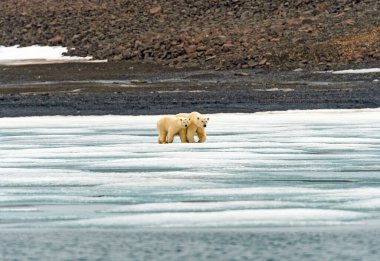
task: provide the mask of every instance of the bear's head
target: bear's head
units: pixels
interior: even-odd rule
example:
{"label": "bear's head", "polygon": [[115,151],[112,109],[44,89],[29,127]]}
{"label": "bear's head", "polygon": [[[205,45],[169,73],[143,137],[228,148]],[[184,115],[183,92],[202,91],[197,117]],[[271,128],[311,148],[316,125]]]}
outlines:
{"label": "bear's head", "polygon": [[209,120],[209,117],[206,117],[201,115],[197,115],[195,119],[195,124],[198,126],[196,127],[203,128],[207,127],[207,124]]}
{"label": "bear's head", "polygon": [[181,124],[181,128],[186,128],[188,127],[190,123],[190,119],[189,118],[179,117],[181,118],[177,118],[180,120]]}

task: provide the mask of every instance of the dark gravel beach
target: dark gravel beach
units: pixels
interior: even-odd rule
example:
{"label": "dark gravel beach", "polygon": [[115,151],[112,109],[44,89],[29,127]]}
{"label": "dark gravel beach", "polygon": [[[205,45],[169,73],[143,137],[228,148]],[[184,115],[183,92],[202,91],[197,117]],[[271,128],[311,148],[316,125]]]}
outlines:
{"label": "dark gravel beach", "polygon": [[380,73],[364,74],[333,74],[329,72],[290,71],[284,72],[258,70],[233,70],[225,71],[165,68],[149,64],[134,64],[127,62],[76,64],[56,64],[0,67],[0,117],[55,115],[94,115],[115,114],[119,115],[170,114],[182,111],[192,111],[197,110],[203,113],[238,112],[249,112],[296,109],[380,108]]}

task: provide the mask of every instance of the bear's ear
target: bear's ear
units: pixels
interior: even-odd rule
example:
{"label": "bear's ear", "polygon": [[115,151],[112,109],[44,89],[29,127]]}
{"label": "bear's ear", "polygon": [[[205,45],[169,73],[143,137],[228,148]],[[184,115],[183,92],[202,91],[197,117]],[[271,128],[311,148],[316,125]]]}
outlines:
{"label": "bear's ear", "polygon": [[209,120],[209,117],[206,119]]}

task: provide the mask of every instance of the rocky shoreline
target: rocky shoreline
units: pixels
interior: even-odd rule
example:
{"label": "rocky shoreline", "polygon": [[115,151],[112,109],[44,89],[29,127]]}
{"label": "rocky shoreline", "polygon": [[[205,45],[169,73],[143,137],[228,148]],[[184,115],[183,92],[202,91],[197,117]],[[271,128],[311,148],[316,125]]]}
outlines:
{"label": "rocky shoreline", "polygon": [[31,1],[5,0],[0,3],[1,12],[0,21],[0,45],[10,46],[18,44],[24,46],[36,44],[43,45],[59,45],[71,48],[69,55],[92,56],[96,59],[106,59],[113,61],[149,62],[159,65],[190,68],[195,67],[203,69],[242,69],[257,68],[286,70],[300,68],[326,70],[331,69],[363,66],[369,64],[380,64],[380,2],[375,0],[336,0],[332,1],[312,0],[279,1],[217,0],[204,1],[192,0],[170,0],[140,1],[118,0],[110,1],[92,0],[64,1],[42,0]]}

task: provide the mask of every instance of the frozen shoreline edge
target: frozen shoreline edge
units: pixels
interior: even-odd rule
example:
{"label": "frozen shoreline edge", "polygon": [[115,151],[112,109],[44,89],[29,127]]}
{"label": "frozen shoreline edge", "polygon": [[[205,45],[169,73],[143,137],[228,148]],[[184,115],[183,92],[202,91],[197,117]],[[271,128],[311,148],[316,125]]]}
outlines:
{"label": "frozen shoreline edge", "polygon": [[[363,113],[367,112],[372,113],[380,112],[380,107],[378,108],[373,108],[351,109],[307,109],[303,110],[301,109],[278,111],[267,111],[251,112],[221,113],[207,113],[207,115],[218,116],[226,116],[231,115],[240,116],[245,116],[254,115],[258,116],[273,115],[283,115],[312,114],[316,114],[337,113],[341,114],[354,113]],[[8,117],[0,117],[0,121],[3,120],[13,120],[26,118],[27,119],[38,118],[42,119],[55,118],[95,118],[99,117],[103,118],[122,117],[129,117],[133,118],[146,117],[159,117],[166,114],[149,115],[151,114],[132,115],[106,114],[104,115],[58,115],[52,115],[30,116]]]}

